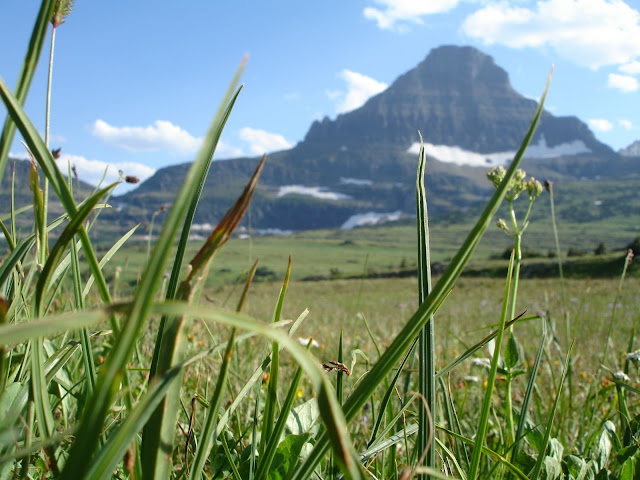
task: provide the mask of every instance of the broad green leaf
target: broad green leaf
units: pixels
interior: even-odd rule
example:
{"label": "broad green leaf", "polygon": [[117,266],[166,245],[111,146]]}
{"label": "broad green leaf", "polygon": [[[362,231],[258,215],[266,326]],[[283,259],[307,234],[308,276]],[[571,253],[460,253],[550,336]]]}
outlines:
{"label": "broad green leaf", "polygon": [[606,428],[602,430],[594,455],[598,465],[600,469],[604,469],[608,465],[612,447],[612,443],[608,432]]}
{"label": "broad green leaf", "polygon": [[586,462],[581,458],[577,456],[573,455],[569,455],[565,460],[569,477],[569,480],[586,480],[589,468]]}
{"label": "broad green leaf", "polygon": [[7,418],[11,407],[21,389],[24,388],[22,384],[18,382],[13,382],[6,385],[4,391],[0,392],[0,418]]}
{"label": "broad green leaf", "polygon": [[[183,186],[184,197],[181,209],[185,217],[181,235],[169,282],[166,298],[170,300],[178,297],[182,300],[191,300],[191,293],[193,277],[189,276],[181,283],[181,292],[176,292],[192,221],[210,166],[217,143],[239,93],[240,89],[235,90],[244,66],[242,64],[231,83],[195,162],[196,168],[191,179],[186,179]],[[175,437],[175,424],[177,417],[181,381],[168,390],[166,398],[153,415],[144,430],[141,450],[144,478],[165,477],[171,469],[171,457],[163,453],[164,445],[173,445]],[[163,316],[156,340],[150,372],[150,380],[165,372],[180,360],[184,343],[181,337],[183,320],[181,316],[168,318]],[[231,233],[227,228],[234,229],[239,219],[235,223],[219,225],[204,246],[216,244],[199,257],[208,262],[217,249],[228,237]],[[173,237],[177,228],[178,217],[176,217],[170,235],[166,222],[162,235]],[[193,260],[190,272],[195,275]],[[204,267],[204,263],[197,265],[198,270]],[[188,181],[190,190],[184,189]],[[175,204],[169,215],[177,209]],[[227,213],[226,218],[234,215]],[[150,262],[158,261],[153,257]]]}
{"label": "broad green leaf", "polygon": [[508,369],[512,369],[518,365],[520,361],[520,349],[517,341],[514,334],[510,333],[508,337],[506,346],[505,347],[505,354],[504,359],[505,365]]}
{"label": "broad green leaf", "polygon": [[316,423],[320,416],[317,401],[313,398],[294,408],[289,412],[286,423],[286,431],[293,435],[300,435],[309,432]]}
{"label": "broad green leaf", "polygon": [[546,456],[542,464],[542,468],[540,474],[540,478],[544,480],[554,480],[562,478],[563,473],[562,471],[562,467],[558,460],[550,456]]}

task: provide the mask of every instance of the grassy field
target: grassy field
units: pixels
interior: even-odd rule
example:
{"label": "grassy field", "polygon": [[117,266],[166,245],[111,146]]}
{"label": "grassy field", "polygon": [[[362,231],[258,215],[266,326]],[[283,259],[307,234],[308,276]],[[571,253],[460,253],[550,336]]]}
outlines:
{"label": "grassy field", "polygon": [[[639,313],[637,263],[631,263],[631,251],[580,257],[577,263],[564,263],[566,281],[556,278],[554,261],[542,258],[553,248],[555,228],[541,220],[528,229],[528,214],[544,186],[517,169],[542,113],[548,85],[511,166],[487,172],[495,190],[482,212],[432,226],[433,258],[428,258],[423,149],[418,157],[416,224],[347,231],[306,232],[286,237],[231,238],[250,205],[264,162],[260,163],[238,199],[207,239],[189,239],[189,232],[219,137],[240,91],[241,64],[229,87],[182,185],[150,243],[113,239],[92,220],[113,184],[78,202],[47,144],[22,108],[49,25],[61,26],[72,2],[43,0],[14,95],[0,77],[0,98],[10,114],[0,137],[0,172],[4,169],[16,127],[33,157],[29,174],[33,215],[28,235],[17,225],[14,211],[1,226],[7,246],[0,263],[0,479],[231,479],[236,480],[383,479],[634,479],[640,471],[640,413],[636,327]],[[593,250],[596,240],[617,249],[631,241],[633,228],[624,220],[608,233],[596,220],[592,238],[586,223],[561,231],[562,249]],[[58,220],[48,209],[48,188],[65,210]],[[490,259],[514,243],[509,261]],[[527,214],[515,213],[514,201],[520,196]],[[543,256],[529,261],[529,244]],[[431,283],[429,264],[439,267]]]}
{"label": "grassy field", "polygon": [[[384,347],[400,330],[409,317],[417,308],[417,277],[405,278],[293,282],[289,287],[283,311],[284,318],[295,319],[307,307],[310,313],[298,334],[303,337],[312,337],[320,343],[319,357],[325,360],[336,354],[340,331],[344,331],[346,350],[361,349],[372,361],[376,358],[375,347],[366,330],[362,316],[366,318],[375,339]],[[439,366],[443,366],[494,329],[498,320],[504,287],[504,278],[461,278],[436,317],[437,357]],[[593,374],[602,361],[603,340],[607,335],[619,279],[572,279],[567,281],[566,290],[576,343],[576,369]],[[519,313],[525,310],[530,314],[548,312],[557,334],[564,344],[563,308],[558,279],[521,279],[521,291],[518,301]],[[640,315],[639,278],[626,280],[623,292],[618,304],[612,336],[614,351],[618,355],[625,351],[632,331]],[[268,321],[281,285],[276,282],[255,283],[246,301],[246,311],[257,318]],[[515,332],[524,346],[526,352],[534,351],[540,336],[540,321],[531,321],[516,325]],[[241,291],[225,287],[212,292],[208,299],[216,305],[234,306]],[[606,364],[612,368],[621,364],[619,357],[614,364],[611,357]],[[459,379],[467,374],[464,370],[455,374]]]}

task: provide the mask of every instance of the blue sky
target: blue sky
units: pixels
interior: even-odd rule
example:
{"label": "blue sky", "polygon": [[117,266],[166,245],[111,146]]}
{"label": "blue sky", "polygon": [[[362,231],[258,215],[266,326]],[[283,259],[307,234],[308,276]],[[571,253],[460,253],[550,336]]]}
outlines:
{"label": "blue sky", "polygon": [[[232,76],[245,53],[250,57],[242,80],[245,85],[226,128],[216,158],[220,159],[286,149],[301,141],[314,120],[352,110],[424,59],[431,49],[444,44],[471,45],[492,56],[509,74],[513,87],[527,97],[538,98],[552,64],[556,67],[546,107],[555,115],[574,115],[590,125],[598,139],[617,150],[640,138],[640,0],[404,0],[246,1],[97,1],[76,0],[72,13],[56,33],[52,96],[51,147],[62,147],[63,160],[76,164],[82,180],[95,181],[108,164],[114,176],[120,167],[128,174],[146,177],[159,167],[191,161]],[[14,86],[40,2],[33,0],[3,2],[3,27],[0,31],[0,75],[10,86]],[[26,107],[35,124],[43,130],[46,68],[49,46],[48,41]],[[16,140],[11,154],[25,156],[24,148]]]}

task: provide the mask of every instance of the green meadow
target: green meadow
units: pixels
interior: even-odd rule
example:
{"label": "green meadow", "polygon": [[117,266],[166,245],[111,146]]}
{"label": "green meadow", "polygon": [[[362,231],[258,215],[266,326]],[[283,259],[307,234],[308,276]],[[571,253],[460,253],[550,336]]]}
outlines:
{"label": "green meadow", "polygon": [[[238,227],[248,211],[266,158],[215,228],[198,239],[192,235],[193,220],[217,143],[240,91],[241,65],[230,83],[183,184],[164,218],[146,231],[108,236],[100,215],[115,185],[103,185],[81,200],[54,161],[46,132],[43,139],[22,107],[47,33],[63,24],[72,2],[43,0],[15,93],[0,79],[0,97],[9,114],[0,137],[0,170],[4,172],[14,133],[19,132],[32,159],[29,174],[31,226],[19,226],[24,205],[3,204],[1,227],[5,242],[0,262],[0,480],[9,479],[401,479],[635,479],[640,473],[640,434],[637,260],[633,262],[633,221],[622,212],[603,214],[589,198],[576,223],[561,222],[561,188],[529,178],[518,166],[541,118],[549,81],[512,164],[486,172],[495,191],[477,210],[429,223],[424,177],[429,172],[423,148],[416,160],[416,218],[402,224],[344,231],[301,232],[287,237],[240,237]],[[50,197],[63,207],[59,213],[49,210]]]}

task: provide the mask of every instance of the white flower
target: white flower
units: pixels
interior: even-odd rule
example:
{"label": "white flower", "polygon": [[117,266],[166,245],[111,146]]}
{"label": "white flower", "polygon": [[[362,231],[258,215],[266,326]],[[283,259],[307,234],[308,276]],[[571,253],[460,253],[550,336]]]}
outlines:
{"label": "white flower", "polygon": [[614,374],[614,377],[619,380],[626,381],[624,382],[629,382],[630,380],[630,378],[624,372],[620,371],[616,371]]}
{"label": "white flower", "polygon": [[470,375],[466,376],[465,377],[464,379],[466,382],[477,383],[479,382],[479,377]]}
{"label": "white flower", "polygon": [[301,337],[297,337],[297,342],[306,347],[309,343],[311,340],[311,348],[315,348],[319,347],[319,343],[315,340],[310,338]]}
{"label": "white flower", "polygon": [[487,358],[479,358],[477,357],[472,360],[472,366],[477,366],[486,368],[490,368],[491,363],[489,359]]}
{"label": "white flower", "polygon": [[637,350],[637,351],[629,353],[626,357],[627,360],[638,361],[640,361],[640,350]]}

